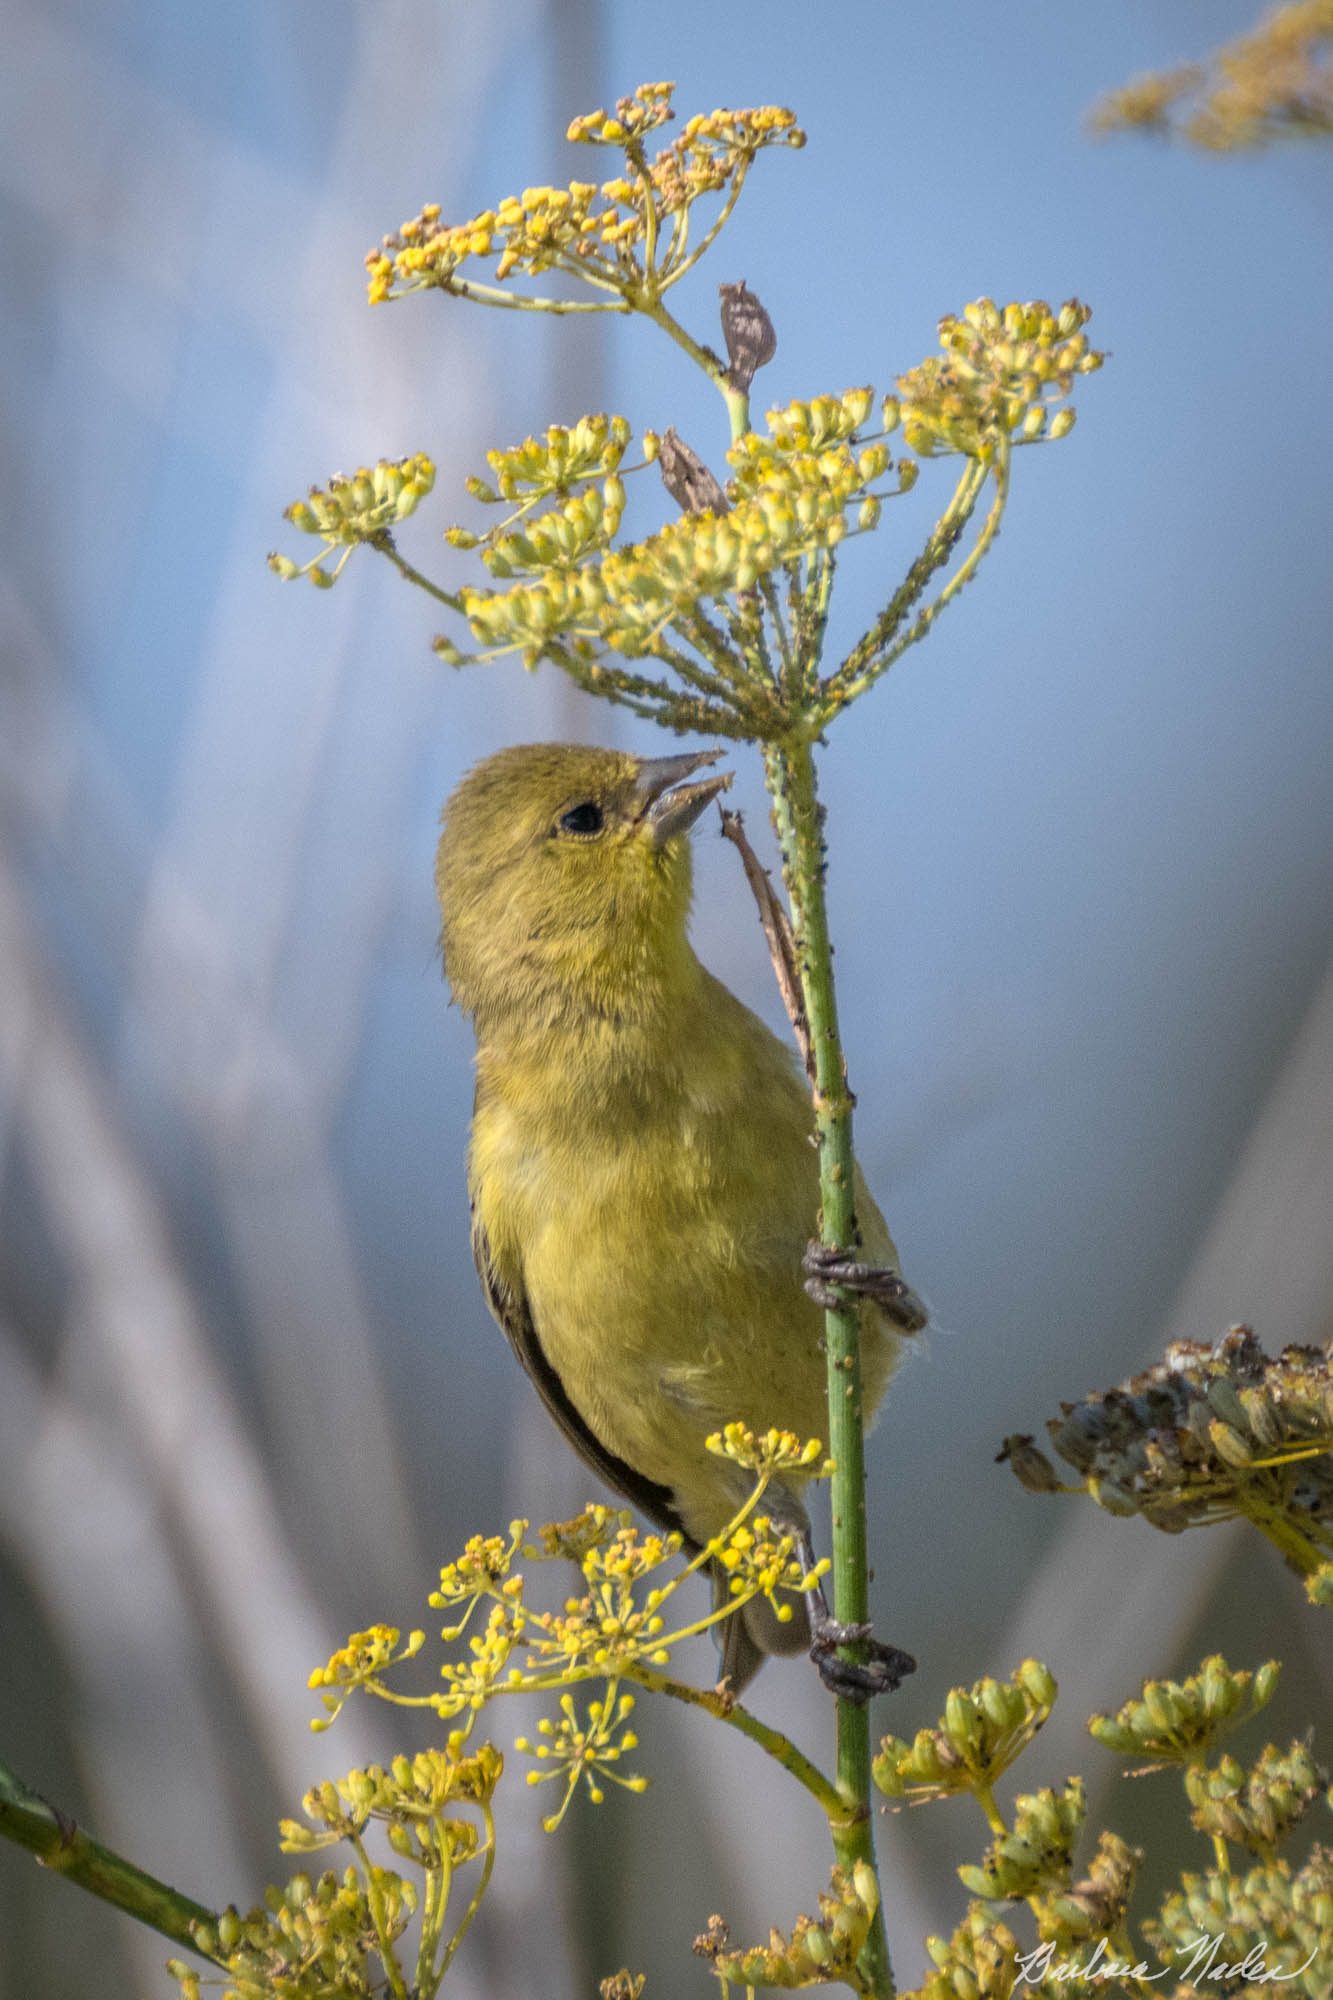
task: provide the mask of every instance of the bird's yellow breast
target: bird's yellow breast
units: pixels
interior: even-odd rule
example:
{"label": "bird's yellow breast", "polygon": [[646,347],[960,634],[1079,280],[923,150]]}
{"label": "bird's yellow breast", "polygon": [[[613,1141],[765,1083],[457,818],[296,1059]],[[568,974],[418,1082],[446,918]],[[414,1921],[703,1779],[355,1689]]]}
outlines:
{"label": "bird's yellow breast", "polygon": [[[578,1021],[567,1030],[482,1044],[470,1166],[474,1206],[501,1281],[525,1297],[540,1344],[575,1408],[604,1445],[643,1475],[675,1491],[687,1525],[699,1536],[720,1528],[734,1504],[702,1439],[734,1418],[760,1430],[776,1424],[805,1436],[827,1434],[821,1314],[801,1290],[801,1256],[816,1227],[819,1182],[809,1103],[786,1048],[701,967],[695,992],[675,996],[669,1014],[646,1021]],[[866,1407],[879,1399],[892,1365],[895,1343],[877,1310],[864,1313]],[[858,1209],[868,1251],[877,1262],[897,1262],[883,1219],[862,1189]]]}

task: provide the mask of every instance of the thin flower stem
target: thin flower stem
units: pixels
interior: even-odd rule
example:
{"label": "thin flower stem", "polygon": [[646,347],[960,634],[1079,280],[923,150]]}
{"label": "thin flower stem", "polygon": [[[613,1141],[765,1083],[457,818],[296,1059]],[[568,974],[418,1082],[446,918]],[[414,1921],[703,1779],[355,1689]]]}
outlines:
{"label": "thin flower stem", "polygon": [[369,545],[388,558],[405,580],[413,584],[459,615],[465,615],[461,600],[454,594],[435,584],[400,554],[390,532],[386,530],[369,538]]}
{"label": "thin flower stem", "polygon": [[577,275],[584,282],[616,293],[604,300],[567,300],[515,293],[482,282],[452,278],[447,286],[420,285],[408,289],[419,290],[439,289],[447,295],[509,310],[544,312],[559,315],[627,311],[631,309],[624,301],[619,288],[596,278],[589,272],[581,269]]}
{"label": "thin flower stem", "polygon": [[986,476],[986,468],[970,460],[961,474],[953,496],[926,543],[882,613],[825,684],[831,690],[839,690],[849,681],[858,680],[891,640],[934,573],[948,561],[974,509]]}
{"label": "thin flower stem", "polygon": [[746,1708],[713,1689],[702,1689],[676,1680],[638,1663],[621,1668],[621,1678],[703,1710],[752,1740],[802,1785],[815,1799],[827,1817],[836,1840],[837,1830],[846,1826],[849,1812],[841,1791],[785,1735],[766,1724]]}
{"label": "thin flower stem", "polygon": [[693,660],[681,649],[663,638],[658,641],[654,657],[664,662],[687,684],[706,696],[726,701],[732,697],[735,687],[734,681],[724,680],[716,671],[712,671]]}
{"label": "thin flower stem", "polygon": [[786,911],[774,890],[769,877],[750,844],[744,830],[742,816],[738,811],[721,809],[722,835],[737,847],[758,910],[778,986],[809,1082],[814,1083],[814,1061],[801,995],[794,940]]}
{"label": "thin flower stem", "polygon": [[[853,1104],[840,1040],[825,893],[824,843],[813,753],[809,741],[801,740],[767,749],[766,772],[792,910],[802,994],[813,1049],[815,1076],[812,1092],[820,1168],[820,1240],[832,1247],[853,1251],[859,1242],[854,1206]],[[834,1616],[842,1623],[868,1623],[868,1573],[862,1396],[858,1308],[849,1304],[825,1311],[830,1453],[835,1465],[831,1483]],[[876,1869],[871,1796],[871,1746],[868,1705],[837,1699],[837,1784],[846,1809],[844,1824],[834,1830],[834,1850],[845,1869],[861,1860]],[[881,1903],[859,1964],[866,1992],[879,2000],[892,2000],[894,1989]],[[855,1644],[841,1649],[843,1658],[860,1665],[865,1649]]]}
{"label": "thin flower stem", "polygon": [[[910,626],[876,652],[857,675],[844,679],[843,668],[825,686],[832,699],[821,711],[821,721],[826,724],[841,708],[864,693],[912,645],[924,637],[944,608],[957,596],[973,576],[997,536],[1009,494],[1010,455],[1007,443],[1001,445],[989,472],[995,488],[991,504],[971,550],[935,598],[920,611]],[[939,558],[930,563],[930,569],[941,567],[956,546],[984,483],[984,472],[965,509],[952,521],[947,515],[947,546],[941,541]]]}
{"label": "thin flower stem", "polygon": [[43,1866],[62,1874],[75,1884],[197,1955],[225,1968],[225,1960],[201,1950],[193,1932],[195,1924],[217,1925],[217,1914],[142,1870],[93,1839],[40,1795],[30,1790],[7,1766],[0,1762],[0,1835],[29,1850]]}
{"label": "thin flower stem", "polygon": [[810,578],[800,601],[798,668],[795,684],[798,697],[806,702],[818,690],[820,665],[828,619],[837,560],[835,550],[831,547],[814,559]]}
{"label": "thin flower stem", "polygon": [[658,233],[658,212],[652,178],[645,159],[642,139],[627,144],[626,154],[635,171],[644,195],[644,271],[650,285],[656,290],[659,280],[656,260]]}
{"label": "thin flower stem", "polygon": [[486,1836],[485,1858],[477,1885],[460,1922],[448,1944],[440,1962],[439,1974],[442,1978],[477,1914],[486,1893],[494,1865],[496,1849],[496,1829],[492,1810],[488,1802],[480,1801]]}
{"label": "thin flower stem", "polygon": [[727,379],[727,371],[718,357],[695,340],[665,306],[658,295],[640,293],[632,299],[631,308],[660,327],[695,363],[719,391],[726,403],[733,441],[749,430],[749,394],[735,389]]}
{"label": "thin flower stem", "polygon": [[360,1864],[370,1916],[375,1930],[377,1951],[384,1969],[388,1986],[395,2000],[409,2000],[408,1988],[394,1950],[383,1896],[376,1878],[376,1872],[363,1841],[357,1832],[349,1831],[347,1838]]}
{"label": "thin flower stem", "polygon": [[437,1813],[432,1817],[431,1826],[440,1861],[438,1868],[428,1871],[426,1876],[427,1898],[422,1914],[415,1977],[415,1992],[421,1996],[433,1991],[432,1979],[452,1885],[453,1868],[449,1856],[449,1833],[443,1815]]}
{"label": "thin flower stem", "polygon": [[971,550],[932,602],[924,607],[908,629],[877,658],[870,669],[848,688],[845,699],[854,699],[887,671],[909,646],[923,638],[939,614],[971,580],[998,534],[1009,493],[1010,455],[1005,444],[1000,449],[991,469],[994,492],[991,504]]}
{"label": "thin flower stem", "polygon": [[749,162],[742,160],[738,164],[732,184],[720,210],[693,251],[671,270],[670,276],[673,283],[686,274],[705,254],[725,226],[739,199],[749,168]]}

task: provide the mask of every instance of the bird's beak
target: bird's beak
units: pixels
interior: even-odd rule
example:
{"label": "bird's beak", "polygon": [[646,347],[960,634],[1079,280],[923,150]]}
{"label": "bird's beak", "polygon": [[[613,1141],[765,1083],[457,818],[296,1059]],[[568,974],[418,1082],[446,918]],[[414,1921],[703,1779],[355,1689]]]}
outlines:
{"label": "bird's beak", "polygon": [[732,783],[731,773],[722,773],[691,783],[682,782],[701,767],[715,762],[724,752],[715,750],[672,757],[640,760],[633,793],[641,808],[640,819],[647,829],[654,847],[660,850],[670,839],[689,830],[710,801]]}

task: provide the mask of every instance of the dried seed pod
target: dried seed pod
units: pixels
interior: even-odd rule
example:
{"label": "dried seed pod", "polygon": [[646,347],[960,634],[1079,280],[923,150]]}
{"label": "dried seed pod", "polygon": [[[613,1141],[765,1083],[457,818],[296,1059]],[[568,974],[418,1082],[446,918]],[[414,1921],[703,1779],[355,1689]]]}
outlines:
{"label": "dried seed pod", "polygon": [[661,434],[658,461],[664,485],[686,514],[705,513],[724,514],[729,511],[729,503],[718,480],[693,450],[678,435],[672,427]]}
{"label": "dried seed pod", "polygon": [[743,392],[748,391],[756,370],[770,361],[776,352],[776,335],[769,315],[756,295],[741,280],[719,286],[722,328],[730,364],[728,380],[733,389]]}

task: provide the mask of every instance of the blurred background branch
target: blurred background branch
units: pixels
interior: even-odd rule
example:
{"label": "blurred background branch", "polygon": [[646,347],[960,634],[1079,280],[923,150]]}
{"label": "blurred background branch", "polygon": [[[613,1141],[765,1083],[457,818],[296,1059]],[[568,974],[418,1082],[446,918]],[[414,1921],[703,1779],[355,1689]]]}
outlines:
{"label": "blurred background branch", "polygon": [[1104,96],[1089,115],[1093,132],[1137,131],[1180,139],[1213,152],[1259,149],[1284,141],[1333,137],[1333,0],[1297,0],[1266,12],[1252,29],[1214,50],[1201,61],[1141,76]]}

